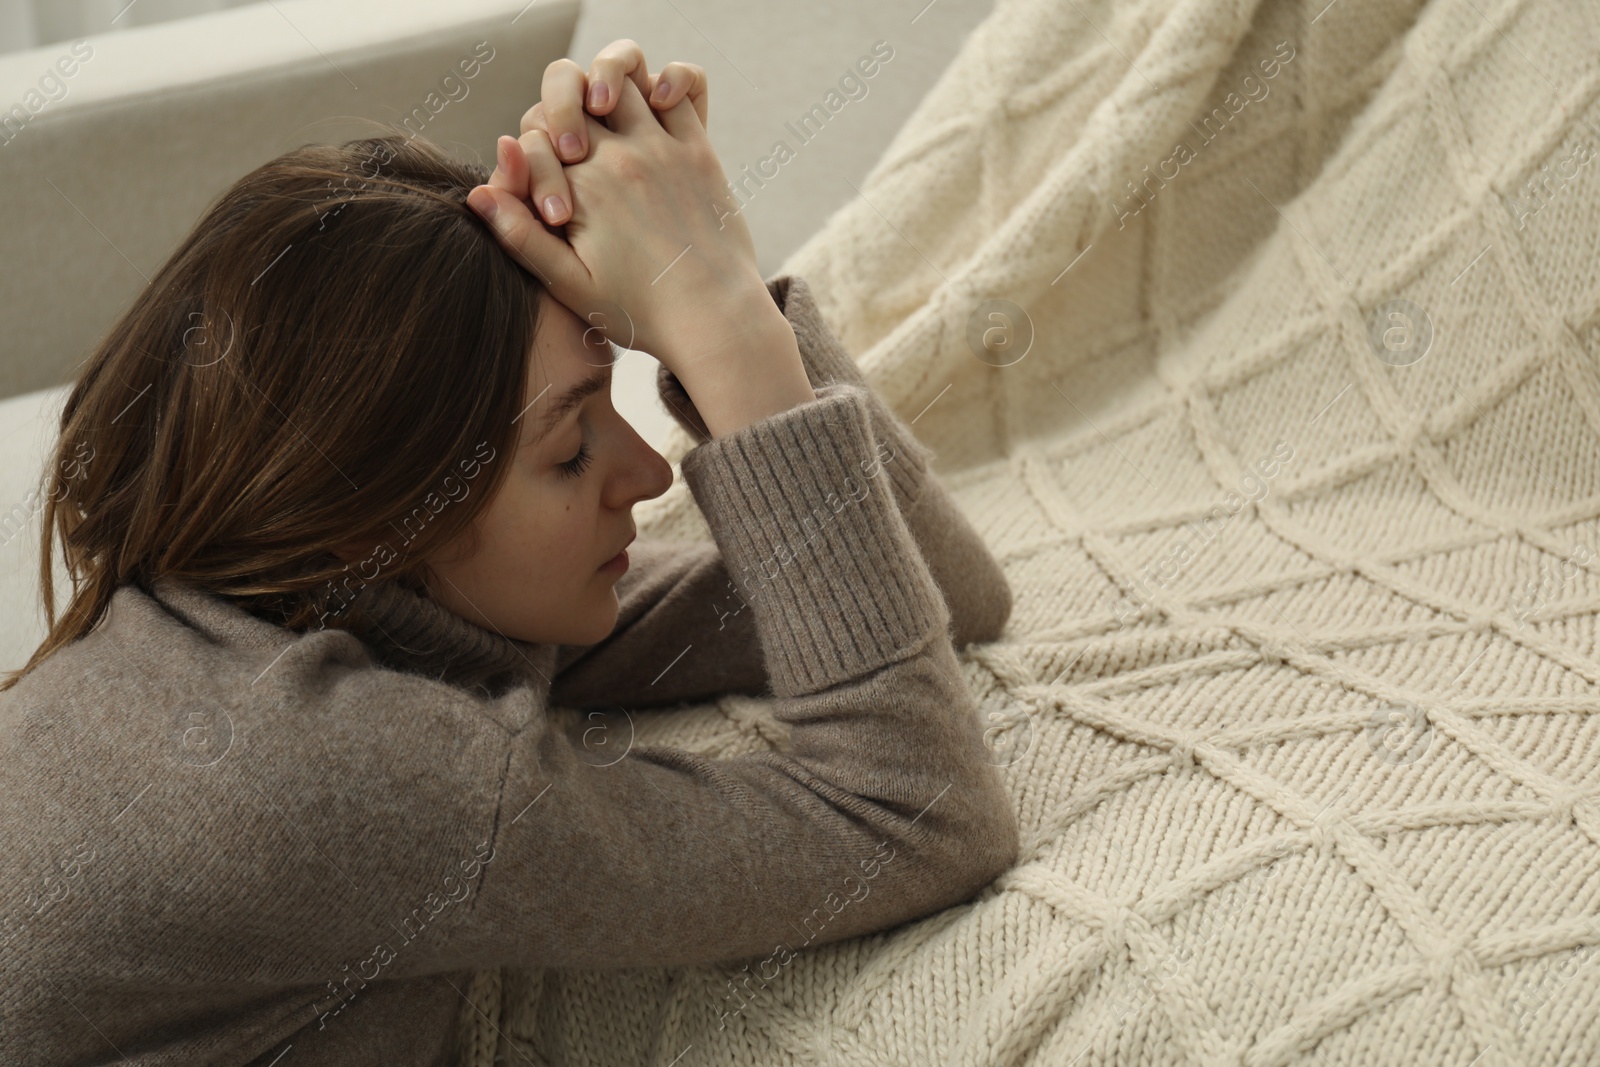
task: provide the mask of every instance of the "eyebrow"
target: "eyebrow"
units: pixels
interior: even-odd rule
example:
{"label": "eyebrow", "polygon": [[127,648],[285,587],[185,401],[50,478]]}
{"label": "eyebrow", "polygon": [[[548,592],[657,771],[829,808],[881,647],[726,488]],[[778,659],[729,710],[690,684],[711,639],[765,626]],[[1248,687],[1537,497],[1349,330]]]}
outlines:
{"label": "eyebrow", "polygon": [[[607,387],[612,379],[612,372],[608,371],[594,374],[584,379],[559,396],[539,419],[532,438],[525,443],[530,446],[536,445],[546,437],[552,429],[590,396]],[[512,421],[517,422],[538,400],[537,396]]]}

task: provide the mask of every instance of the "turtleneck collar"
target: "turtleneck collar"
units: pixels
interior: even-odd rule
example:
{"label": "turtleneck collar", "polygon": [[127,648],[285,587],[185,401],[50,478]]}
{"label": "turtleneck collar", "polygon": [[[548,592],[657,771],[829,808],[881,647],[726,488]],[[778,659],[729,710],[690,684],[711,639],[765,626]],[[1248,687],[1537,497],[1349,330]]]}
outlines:
{"label": "turtleneck collar", "polygon": [[[390,578],[361,587],[346,608],[356,607],[341,624],[370,648],[377,661],[390,668],[417,673],[496,698],[517,683],[531,684],[547,693],[554,675],[559,645],[527,643],[483,628]],[[218,640],[272,643],[273,639],[263,628],[282,629],[247,611],[227,597],[219,597],[181,581],[166,577],[155,580],[151,589],[156,598],[191,624],[200,626]]]}
{"label": "turtleneck collar", "polygon": [[467,688],[480,688],[492,695],[518,681],[532,682],[548,690],[554,667],[556,646],[524,642],[487,630],[395,581],[385,580],[365,585],[355,599],[360,608],[350,629],[378,651],[385,662]]}

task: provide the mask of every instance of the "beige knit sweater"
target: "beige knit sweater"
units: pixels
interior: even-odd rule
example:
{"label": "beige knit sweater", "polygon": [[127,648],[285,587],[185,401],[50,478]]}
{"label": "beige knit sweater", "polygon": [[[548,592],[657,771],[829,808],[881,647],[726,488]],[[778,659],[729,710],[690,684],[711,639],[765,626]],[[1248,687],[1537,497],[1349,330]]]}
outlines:
{"label": "beige knit sweater", "polygon": [[[681,467],[715,542],[635,544],[615,634],[595,647],[531,645],[490,633],[388,581],[363,588],[364,630],[290,633],[181,582],[121,587],[103,624],[0,695],[0,1064],[133,1060],[151,1064],[441,1064],[456,1057],[455,1027],[472,974],[506,965],[600,969],[760,958],[783,968],[805,949],[891,926],[965,900],[1014,861],[1018,832],[951,645],[998,634],[1011,605],[1001,572],[926,467],[927,453],[873,394],[822,324],[801,280],[780,276],[768,288],[794,328],[817,399],[695,448]],[[788,736],[782,750],[717,759],[633,742],[632,725],[643,709],[724,691],[768,694]],[[687,428],[704,424],[667,374],[662,393]]]}

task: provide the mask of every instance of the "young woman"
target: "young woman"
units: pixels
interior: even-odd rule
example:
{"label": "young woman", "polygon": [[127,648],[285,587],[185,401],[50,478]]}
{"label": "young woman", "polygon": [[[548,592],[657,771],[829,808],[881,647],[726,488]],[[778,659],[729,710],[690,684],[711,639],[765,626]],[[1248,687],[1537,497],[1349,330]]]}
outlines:
{"label": "young woman", "polygon": [[[471,973],[496,966],[606,968],[758,959],[770,981],[804,949],[892,926],[967,899],[1015,861],[1018,829],[954,655],[954,644],[998,636],[1012,603],[1000,570],[926,465],[930,455],[865,382],[796,276],[763,283],[721,171],[702,126],[704,77],[674,64],[665,100],[645,101],[659,79],[624,41],[594,71],[611,91],[603,115],[534,111],[491,175],[404,134],[299,148],[253,170],[223,194],[92,354],[65,406],[47,505],[41,578],[50,634],[0,697],[0,1062],[446,1063]],[[680,466],[715,540],[634,543],[633,505],[667,490],[672,470],[609,405],[612,341],[656,355],[663,398],[701,441]],[[768,694],[790,737],[773,750],[721,759],[630,742],[634,712],[728,692]],[[49,578],[52,535],[60,539],[75,589],[58,619]],[[564,233],[547,227],[528,208],[553,183],[570,197]],[[582,162],[558,163],[546,130],[582,120]],[[588,88],[574,66],[545,80],[567,102]],[[716,1002],[704,1007],[732,1026],[742,1007]],[[467,202],[496,203],[494,229]]]}

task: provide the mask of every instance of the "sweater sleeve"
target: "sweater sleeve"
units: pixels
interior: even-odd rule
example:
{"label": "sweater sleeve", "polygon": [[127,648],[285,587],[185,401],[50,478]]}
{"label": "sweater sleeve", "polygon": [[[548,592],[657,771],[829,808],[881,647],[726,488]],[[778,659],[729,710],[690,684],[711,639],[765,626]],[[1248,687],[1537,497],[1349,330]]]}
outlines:
{"label": "sweater sleeve", "polygon": [[796,951],[891,926],[966,900],[1016,861],[1018,828],[998,771],[987,759],[975,704],[960,674],[948,632],[948,611],[888,489],[863,390],[840,384],[818,398],[696,447],[682,462],[685,476],[754,621],[779,719],[790,727],[790,748],[716,759],[666,747],[635,746],[625,756],[598,756],[544,715],[512,737],[491,847],[475,900],[450,934],[447,965],[577,967],[682,965]]}
{"label": "sweater sleeve", "polygon": [[[562,646],[558,652],[551,700],[558,705],[579,708],[613,705],[644,707],[706,699],[723,692],[763,693],[768,680],[753,621],[715,543],[640,540],[630,549],[630,570],[617,582],[618,621],[611,635],[593,646]],[[883,453],[888,486],[948,608],[955,647],[997,639],[1009,617],[1013,600],[1005,575],[979,535],[928,465],[932,454],[869,386],[856,364],[827,327],[802,276],[784,274],[766,283],[769,292],[792,326],[811,385],[821,397],[842,382],[863,392],[870,428]],[[701,416],[674,374],[660,366],[657,391],[674,419],[699,442],[711,440]],[[664,649],[651,657],[645,649]]]}

